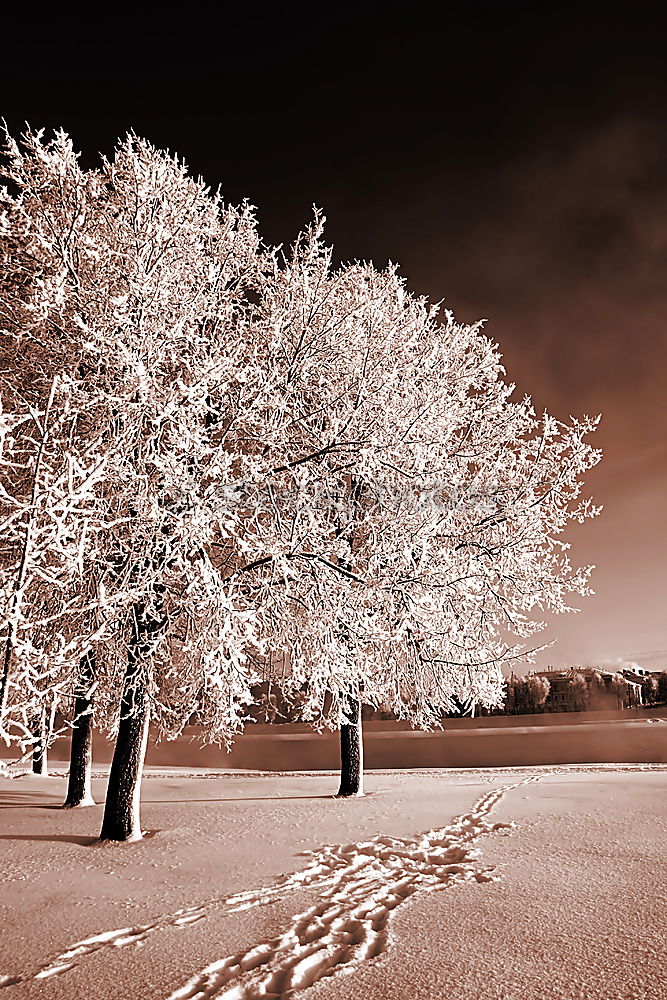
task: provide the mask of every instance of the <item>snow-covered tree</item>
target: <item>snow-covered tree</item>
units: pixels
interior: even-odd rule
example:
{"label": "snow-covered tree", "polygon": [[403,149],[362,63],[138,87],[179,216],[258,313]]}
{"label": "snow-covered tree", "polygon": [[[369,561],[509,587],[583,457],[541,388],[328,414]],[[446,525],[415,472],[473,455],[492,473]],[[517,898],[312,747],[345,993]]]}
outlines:
{"label": "snow-covered tree", "polygon": [[[252,675],[247,648],[259,649],[258,612],[235,582],[225,579],[212,558],[213,546],[235,537],[246,522],[245,497],[234,485],[250,476],[244,428],[255,420],[240,419],[246,409],[256,410],[255,398],[264,381],[253,344],[247,341],[247,292],[256,282],[259,243],[251,209],[227,207],[176,160],[131,135],[118,145],[114,158],[96,171],[80,172],[70,139],[61,133],[47,144],[40,133],[27,135],[22,147],[8,140],[9,176],[19,195],[5,194],[8,237],[24,226],[39,249],[39,264],[31,262],[29,309],[40,312],[40,337],[32,341],[18,322],[11,332],[17,363],[57,353],[58,381],[74,420],[67,446],[73,461],[94,454],[101,469],[93,489],[96,529],[62,558],[69,569],[76,554],[95,577],[91,622],[78,615],[84,641],[68,645],[70,694],[81,694],[80,673],[91,649],[99,693],[113,706],[113,693],[121,691],[120,717],[101,837],[133,840],[141,835],[138,812],[140,777],[150,718],[164,735],[178,734],[195,709],[210,724],[209,737],[226,740],[241,727]],[[61,288],[58,301],[43,300],[42,272]],[[9,624],[15,662],[24,662]],[[53,674],[51,650],[39,647]],[[25,588],[20,580],[13,585],[23,600]]]}
{"label": "snow-covered tree", "polygon": [[[95,639],[93,581],[84,571],[85,554],[100,523],[96,493],[104,463],[93,441],[83,448],[75,446],[79,416],[73,408],[69,372],[77,365],[79,336],[71,334],[71,304],[66,293],[64,258],[74,245],[81,222],[81,199],[86,187],[74,155],[61,135],[48,150],[33,136],[27,137],[27,156],[21,157],[10,143],[8,173],[17,193],[12,197],[4,190],[0,205],[0,396],[0,629],[3,651],[0,684],[0,736],[26,744],[43,736],[31,734],[31,720],[49,718],[55,697],[65,692],[72,671]],[[58,243],[60,260],[51,252],[49,243]]]}
{"label": "snow-covered tree", "polygon": [[547,678],[529,675],[523,678],[512,675],[506,682],[505,710],[510,714],[517,714],[536,713],[542,711],[550,691],[550,683]]}
{"label": "snow-covered tree", "polygon": [[663,671],[658,674],[657,683],[656,700],[662,703],[667,702],[667,671]]}
{"label": "snow-covered tree", "polygon": [[652,704],[657,701],[658,689],[658,677],[654,674],[647,674],[642,680],[642,699],[644,704]]}
{"label": "snow-covered tree", "polygon": [[307,696],[308,711],[317,723],[341,725],[343,770],[340,795],[361,792],[360,701],[384,705],[419,726],[430,727],[458,704],[499,705],[503,696],[502,664],[516,658],[542,626],[535,611],[566,612],[568,593],[588,593],[588,570],[572,568],[560,534],[571,519],[581,520],[598,512],[588,501],[579,501],[582,474],[600,457],[583,439],[597,424],[587,418],[564,425],[548,415],[537,419],[528,399],[513,400],[514,387],[506,383],[497,347],[475,326],[458,325],[452,316],[409,294],[393,266],[382,272],[359,262],[334,270],[318,219],[262,287],[261,311],[275,383],[270,429],[259,453],[264,474],[271,473],[275,502],[256,516],[256,527],[272,557],[245,567],[257,588],[270,580],[274,602],[283,606],[283,646],[291,668],[284,685]]}
{"label": "snow-covered tree", "polygon": [[[599,457],[583,440],[596,422],[537,419],[527,399],[515,401],[496,347],[477,326],[465,326],[409,292],[395,270],[357,263],[334,269],[318,216],[285,259],[261,249],[251,211],[224,206],[176,160],[131,135],[99,170],[82,173],[68,137],[29,135],[23,150],[9,142],[10,176],[20,195],[7,197],[6,234],[29,232],[40,266],[27,257],[29,309],[36,313],[37,347],[12,326],[16,350],[45,351],[72,426],[66,449],[87,485],[86,514],[61,533],[68,545],[60,588],[74,594],[66,662],[56,667],[69,679],[71,696],[83,692],[82,670],[92,652],[101,712],[113,704],[110,692],[123,691],[102,836],[120,839],[139,837],[138,786],[150,717],[166,735],[179,733],[195,709],[214,739],[228,740],[240,727],[255,668],[281,663],[285,688],[298,693],[315,724],[340,725],[344,752],[341,795],[361,792],[360,704],[381,704],[422,727],[437,725],[441,714],[459,704],[499,705],[503,695],[501,664],[515,658],[540,627],[535,610],[565,611],[569,592],[586,593],[588,572],[572,568],[559,535],[570,519],[592,516],[596,508],[578,500],[581,476]],[[14,555],[6,585],[10,645],[16,645],[11,623],[12,594],[24,595]],[[35,504],[24,502],[21,539],[30,535]],[[39,648],[51,673],[54,661],[44,637]],[[13,407],[10,422],[24,420],[31,407]],[[48,598],[62,609],[62,597],[54,589]],[[34,620],[38,601],[23,604]]]}

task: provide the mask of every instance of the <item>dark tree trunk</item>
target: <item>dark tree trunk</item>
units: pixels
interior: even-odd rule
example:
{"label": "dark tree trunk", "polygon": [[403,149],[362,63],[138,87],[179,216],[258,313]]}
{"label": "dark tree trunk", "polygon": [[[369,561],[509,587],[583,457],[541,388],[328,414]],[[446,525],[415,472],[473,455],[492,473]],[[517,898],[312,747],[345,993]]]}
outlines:
{"label": "dark tree trunk", "polygon": [[341,797],[363,796],[363,737],[361,715],[361,701],[350,696],[346,709],[346,714],[351,723],[340,725],[341,774],[339,791],[336,796]]}
{"label": "dark tree trunk", "polygon": [[123,697],[123,708],[109,777],[103,822],[100,836],[100,840],[131,841],[142,839],[140,820],[140,797],[142,772],[148,738],[149,708],[145,695],[132,681],[133,707],[129,714],[126,707],[127,699]]}
{"label": "dark tree trunk", "polygon": [[8,682],[13,648],[12,641],[12,631],[11,627],[5,644],[3,656],[3,666],[2,675],[0,679],[0,721],[4,716],[6,707],[8,692]]}
{"label": "dark tree trunk", "polygon": [[144,684],[136,665],[130,657],[125,677],[118,734],[109,776],[103,821],[100,840],[129,841],[142,839],[140,822],[140,796],[142,772],[148,736],[149,710]]}
{"label": "dark tree trunk", "polygon": [[70,765],[67,795],[63,807],[70,808],[95,805],[91,790],[92,760],[93,700],[89,693],[94,678],[94,654],[90,652],[82,658],[80,665],[81,670],[78,685],[78,692],[75,700],[73,725],[71,739]]}
{"label": "dark tree trunk", "polygon": [[34,774],[41,775],[47,774],[47,749],[48,745],[47,726],[47,712],[46,703],[44,702],[38,715],[35,717],[33,729],[32,770]]}
{"label": "dark tree trunk", "polygon": [[109,776],[103,821],[100,840],[135,841],[143,838],[140,823],[140,797],[143,766],[147,744],[150,715],[144,671],[144,661],[149,656],[153,646],[151,640],[159,630],[159,622],[153,619],[146,620],[144,606],[137,606],[135,613],[122,696],[119,729]]}

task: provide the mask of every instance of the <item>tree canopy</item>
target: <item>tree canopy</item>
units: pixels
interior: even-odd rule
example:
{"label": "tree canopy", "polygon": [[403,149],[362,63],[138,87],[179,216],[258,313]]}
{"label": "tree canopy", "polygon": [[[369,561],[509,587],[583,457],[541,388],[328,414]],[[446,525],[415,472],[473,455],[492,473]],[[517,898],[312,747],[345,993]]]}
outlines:
{"label": "tree canopy", "polygon": [[94,676],[98,720],[112,730],[129,717],[153,720],[162,734],[177,735],[195,713],[212,740],[229,741],[242,727],[252,682],[280,667],[284,688],[303,698],[307,717],[336,726],[348,716],[350,700],[380,704],[426,728],[457,705],[498,705],[503,697],[502,665],[523,653],[543,624],[535,615],[569,610],[569,595],[588,593],[589,569],[571,566],[562,534],[568,523],[595,515],[598,509],[580,496],[583,476],[600,456],[585,440],[597,419],[561,421],[535,410],[506,380],[499,349],[479,325],[459,325],[452,314],[411,293],[395,267],[361,262],[336,265],[318,212],[287,253],[262,244],[251,206],[228,206],[176,158],[130,133],[97,169],[83,171],[69,136],[28,131],[20,144],[8,137],[0,229],[2,457],[0,572],[4,658],[0,727],[5,738],[26,737],[30,715],[49,695],[72,697]]}

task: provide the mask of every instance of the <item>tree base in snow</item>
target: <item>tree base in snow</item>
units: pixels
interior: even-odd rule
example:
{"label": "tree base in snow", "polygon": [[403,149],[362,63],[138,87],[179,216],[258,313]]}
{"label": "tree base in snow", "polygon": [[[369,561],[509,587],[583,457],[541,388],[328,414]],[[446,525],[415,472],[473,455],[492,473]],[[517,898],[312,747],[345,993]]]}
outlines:
{"label": "tree base in snow", "polygon": [[[93,707],[92,700],[84,693],[80,693],[75,700],[71,740],[70,764],[67,793],[63,808],[72,808],[83,806],[95,805],[91,791],[92,765]],[[81,660],[81,675],[79,679],[80,690],[88,690],[93,681],[94,660],[91,653]]]}
{"label": "tree base in snow", "polygon": [[[110,770],[100,840],[107,841],[129,842],[140,840],[143,836],[140,825],[140,792],[142,772],[148,736],[149,708],[142,691],[136,705],[129,712],[130,698],[126,693],[121,707],[127,714],[122,715]],[[127,676],[131,685],[133,676],[131,663]]]}
{"label": "tree base in snow", "polygon": [[144,831],[139,831],[137,832],[132,832],[127,835],[113,835],[110,833],[99,837],[97,843],[101,844],[124,843],[140,842],[144,837]]}
{"label": "tree base in snow", "polygon": [[361,716],[361,702],[357,699],[349,698],[347,708],[350,722],[341,724],[340,732],[341,776],[337,798],[354,797],[363,797],[363,740]]}

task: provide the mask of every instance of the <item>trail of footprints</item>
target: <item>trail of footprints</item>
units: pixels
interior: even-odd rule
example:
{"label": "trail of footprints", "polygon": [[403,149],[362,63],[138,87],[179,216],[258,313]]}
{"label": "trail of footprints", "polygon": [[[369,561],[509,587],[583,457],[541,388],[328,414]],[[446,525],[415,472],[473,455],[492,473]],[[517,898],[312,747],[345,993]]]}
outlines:
{"label": "trail of footprints", "polygon": [[193,924],[217,909],[224,915],[271,903],[297,889],[318,888],[319,902],[293,918],[293,924],[281,935],[243,952],[211,963],[169,996],[168,1000],[248,1000],[282,998],[309,987],[326,976],[351,971],[361,963],[378,956],[386,949],[389,916],[396,907],[417,892],[432,891],[463,881],[489,882],[495,878],[491,868],[482,866],[474,842],[482,834],[506,828],[512,824],[488,822],[487,815],[505,793],[538,778],[533,777],[487,792],[476,801],[470,812],[456,818],[448,826],[411,839],[378,836],[364,842],[325,847],[311,854],[305,869],[281,877],[273,885],[177,910],[153,923],[103,932],[78,942],[37,969],[24,974],[0,976],[0,989],[31,980],[49,978],[69,971],[85,958],[105,948],[120,948],[141,943],[157,929]]}

